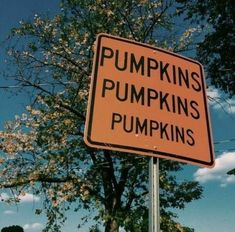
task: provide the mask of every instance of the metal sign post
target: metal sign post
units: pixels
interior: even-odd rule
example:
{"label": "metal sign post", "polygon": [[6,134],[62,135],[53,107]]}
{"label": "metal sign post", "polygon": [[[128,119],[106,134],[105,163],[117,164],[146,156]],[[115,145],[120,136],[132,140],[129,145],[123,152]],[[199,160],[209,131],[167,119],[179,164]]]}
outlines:
{"label": "metal sign post", "polygon": [[160,232],[160,219],[159,200],[159,158],[153,157],[151,159],[150,157],[149,168],[149,192],[150,198],[149,217],[149,232]]}

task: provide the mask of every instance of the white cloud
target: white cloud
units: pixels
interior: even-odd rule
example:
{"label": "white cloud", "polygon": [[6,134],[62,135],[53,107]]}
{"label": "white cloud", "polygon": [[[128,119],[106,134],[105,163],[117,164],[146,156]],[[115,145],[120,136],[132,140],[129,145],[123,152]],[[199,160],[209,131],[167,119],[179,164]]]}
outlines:
{"label": "white cloud", "polygon": [[221,109],[225,111],[230,114],[235,113],[235,96],[234,96],[231,98],[227,97],[229,96],[227,95],[221,91],[212,87],[210,87],[207,91],[207,95],[209,98],[209,103],[213,109],[217,110],[221,110]]}
{"label": "white cloud", "polygon": [[[36,202],[40,201],[40,197],[34,195],[30,193],[26,193],[24,194],[23,194],[19,196],[20,202],[21,203],[27,203]],[[0,196],[0,201],[5,201],[9,199],[11,197],[6,193],[1,193]]]}
{"label": "white cloud", "polygon": [[4,201],[9,199],[9,195],[6,193],[1,193],[0,196],[0,201]]}
{"label": "white cloud", "polygon": [[233,175],[227,175],[226,173],[230,170],[235,168],[235,152],[227,152],[229,153],[224,153],[215,160],[215,164],[214,168],[210,169],[206,168],[201,168],[197,170],[194,174],[194,176],[195,180],[200,182],[201,183],[206,183],[210,181],[215,181],[219,182],[221,187],[226,187],[227,185],[235,183],[235,176]]}
{"label": "white cloud", "polygon": [[27,194],[21,195],[19,196],[20,202],[23,203],[38,202],[40,199],[40,197],[34,195],[29,193],[25,193]]}
{"label": "white cloud", "polygon": [[24,230],[33,231],[41,230],[43,227],[44,226],[40,223],[36,222],[37,223],[27,224],[26,224],[23,226]]}
{"label": "white cloud", "polygon": [[220,97],[220,94],[218,89],[212,88],[211,87],[207,89],[207,96],[209,96],[211,98],[216,98]]}
{"label": "white cloud", "polygon": [[6,210],[2,213],[6,215],[11,215],[16,214],[16,212],[11,210]]}

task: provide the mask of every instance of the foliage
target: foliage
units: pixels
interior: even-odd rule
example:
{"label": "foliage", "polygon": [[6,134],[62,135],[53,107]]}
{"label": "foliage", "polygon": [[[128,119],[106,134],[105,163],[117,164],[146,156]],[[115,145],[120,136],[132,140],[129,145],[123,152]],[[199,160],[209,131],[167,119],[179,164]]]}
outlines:
{"label": "foliage", "polygon": [[226,173],[229,175],[235,175],[235,169],[233,169],[229,171]]}
{"label": "foliage", "polygon": [[[148,192],[148,162],[147,158],[103,150],[92,149],[86,146],[83,141],[84,124],[93,54],[93,44],[98,33],[104,32],[171,49],[175,51],[187,49],[192,30],[187,33],[183,33],[180,41],[175,40],[173,28],[173,16],[176,8],[172,5],[173,1],[116,1],[67,0],[62,2],[60,14],[51,19],[45,18],[35,15],[33,22],[22,21],[20,27],[13,29],[8,52],[10,57],[9,64],[15,72],[9,75],[15,79],[17,85],[21,87],[32,87],[33,102],[21,116],[16,116],[15,120],[7,122],[5,131],[0,132],[1,141],[0,145],[2,152],[0,160],[0,188],[11,188],[14,192],[13,198],[8,199],[9,203],[29,191],[43,198],[44,205],[43,209],[36,209],[36,215],[46,211],[48,223],[44,231],[61,231],[61,226],[66,219],[65,212],[76,206],[74,210],[79,212],[82,207],[91,212],[92,218],[84,217],[84,222],[92,219],[98,222],[93,228],[98,228],[99,221],[104,223],[105,231],[117,231],[120,226],[131,232],[146,231],[147,227]],[[177,225],[174,221],[176,215],[169,211],[171,207],[183,209],[185,204],[201,197],[202,189],[196,181],[185,181],[178,183],[174,173],[183,169],[180,163],[162,160],[160,167],[160,176],[161,226],[163,231],[177,231]]]}
{"label": "foliage", "polygon": [[23,228],[17,225],[15,225],[11,226],[2,228],[1,232],[24,232]]}
{"label": "foliage", "polygon": [[101,232],[98,227],[99,226],[92,226],[89,230],[89,232]]}
{"label": "foliage", "polygon": [[[188,13],[188,18],[200,25],[205,31],[207,27],[207,32],[203,41],[198,44],[197,52],[197,56],[200,61],[206,66],[208,74],[209,79],[211,80],[211,84],[220,89],[226,92],[230,97],[234,96],[235,92],[235,65],[234,67],[235,60],[233,52],[235,49],[234,39],[235,35],[234,18],[235,13],[233,5],[233,1],[229,0],[226,1],[218,0],[203,1],[203,0],[192,1],[178,0],[180,2],[185,4],[180,7],[179,13],[183,13],[186,9]],[[233,174],[233,170],[232,170],[227,174]]]}
{"label": "foliage", "polygon": [[[201,25],[205,31],[209,24],[209,29],[210,28],[204,38],[203,42],[199,43],[198,50],[198,57],[201,61],[207,68],[208,76],[211,80],[211,84],[212,84],[228,93],[232,97],[235,93],[235,79],[234,72],[235,74],[234,63],[235,63],[233,51],[235,50],[234,38],[235,34],[234,19],[234,7],[231,7],[234,5],[232,0],[222,1],[224,0],[218,0],[202,1],[204,0],[191,1],[179,0],[182,4],[184,1],[184,6],[181,7],[181,12],[187,9],[189,13],[187,17],[192,19]],[[206,21],[208,25],[204,25]]]}

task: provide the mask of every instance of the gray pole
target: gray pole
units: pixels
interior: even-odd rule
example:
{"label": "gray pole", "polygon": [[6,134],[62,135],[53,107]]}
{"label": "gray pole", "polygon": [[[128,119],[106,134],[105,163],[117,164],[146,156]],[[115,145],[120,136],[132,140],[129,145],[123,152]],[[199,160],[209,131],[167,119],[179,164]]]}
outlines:
{"label": "gray pole", "polygon": [[159,200],[159,158],[152,157],[150,158],[149,167],[149,194],[150,198],[149,213],[149,232],[160,232],[160,219]]}

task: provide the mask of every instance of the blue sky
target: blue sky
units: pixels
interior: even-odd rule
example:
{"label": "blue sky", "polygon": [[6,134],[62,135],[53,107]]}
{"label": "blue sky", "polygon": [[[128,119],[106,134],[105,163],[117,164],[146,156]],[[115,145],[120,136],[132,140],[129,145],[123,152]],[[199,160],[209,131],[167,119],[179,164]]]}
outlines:
{"label": "blue sky", "polygon": [[[235,142],[230,140],[235,138],[235,98],[228,100],[230,102],[223,101],[224,94],[212,88],[208,88],[208,95],[213,97],[217,101],[210,101],[210,109],[212,124],[213,135],[215,144],[216,164],[213,169],[200,168],[190,165],[186,165],[184,171],[178,175],[178,180],[191,179],[195,179],[199,181],[204,188],[203,199],[189,203],[184,210],[176,211],[179,216],[179,222],[185,225],[195,228],[195,232],[233,232],[235,227],[235,202],[234,198],[235,188],[235,178],[224,174],[233,166],[235,166]],[[41,13],[50,12],[52,15],[58,11],[58,0],[0,0],[0,42],[6,38],[10,28],[16,26],[21,19],[32,19],[35,13]],[[34,196],[29,193],[22,197],[21,203],[17,206],[16,205],[10,206],[0,202],[0,229],[4,226],[16,224],[23,226],[26,232],[34,232],[41,231],[46,219],[44,216],[34,216],[35,209],[41,205],[41,199]],[[24,106],[27,102],[27,96],[23,93],[15,97],[0,88],[0,129],[3,128],[4,121],[12,119],[15,114],[19,114],[23,112]],[[69,212],[69,219],[62,231],[67,232],[73,232],[77,231],[76,227],[81,216],[75,213]],[[4,66],[4,51],[0,47],[0,74]],[[0,77],[0,86],[9,84]],[[7,192],[1,194],[1,198],[8,198]]]}

